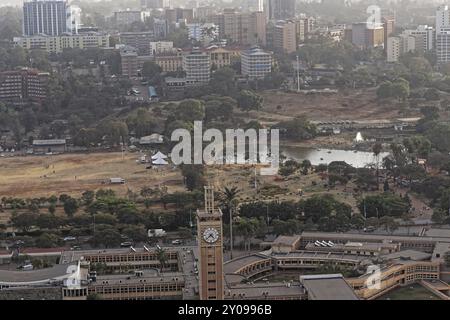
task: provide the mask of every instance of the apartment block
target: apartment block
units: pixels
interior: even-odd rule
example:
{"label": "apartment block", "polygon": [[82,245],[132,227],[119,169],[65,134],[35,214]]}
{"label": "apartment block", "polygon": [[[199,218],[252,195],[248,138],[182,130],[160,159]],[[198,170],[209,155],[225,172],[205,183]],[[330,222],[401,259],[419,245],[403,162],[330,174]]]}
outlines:
{"label": "apartment block", "polygon": [[271,72],[272,68],[272,54],[259,48],[255,47],[254,48],[241,52],[241,71],[242,75],[246,76],[250,79],[261,79]]}
{"label": "apartment block", "polygon": [[34,102],[39,102],[45,99],[47,95],[47,84],[49,76],[49,73],[39,71],[35,69],[24,69],[14,71],[9,71],[0,73],[0,101],[23,102],[31,101]]}
{"label": "apartment block", "polygon": [[109,39],[111,35],[94,32],[89,32],[87,33],[80,33],[76,35],[64,34],[66,35],[54,36],[38,35],[14,38],[14,43],[27,50],[36,49],[43,50],[50,53],[61,53],[64,49],[71,48],[87,49],[90,48],[109,48],[110,44]]}
{"label": "apartment block", "polygon": [[297,47],[296,25],[293,21],[287,20],[289,21],[280,21],[275,25],[274,36],[274,48],[279,51],[289,54],[296,51]]}
{"label": "apartment block", "polygon": [[206,84],[210,82],[211,64],[210,55],[195,48],[190,53],[184,54],[183,59],[183,69],[186,73],[186,80],[188,85],[197,85]]}

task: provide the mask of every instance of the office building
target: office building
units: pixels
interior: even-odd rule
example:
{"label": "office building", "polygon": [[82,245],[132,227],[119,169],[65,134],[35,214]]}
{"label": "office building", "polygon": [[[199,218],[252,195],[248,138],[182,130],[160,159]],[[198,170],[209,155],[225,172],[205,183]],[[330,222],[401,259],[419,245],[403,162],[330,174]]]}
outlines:
{"label": "office building", "polygon": [[436,39],[438,34],[440,34],[442,29],[447,29],[450,25],[450,14],[449,7],[446,5],[442,5],[437,8],[436,13],[435,21],[436,35]]}
{"label": "office building", "polygon": [[205,84],[209,83],[210,79],[211,66],[211,62],[209,54],[201,51],[196,48],[190,52],[183,55],[183,69],[186,73],[186,80],[188,85],[198,85]]}
{"label": "office building", "polygon": [[87,49],[90,48],[109,48],[109,42],[110,36],[106,34],[94,32],[80,33],[76,35],[71,35],[69,34],[57,36],[36,35],[32,36],[14,38],[14,43],[27,50],[36,49],[42,50],[51,53],[61,53],[64,49],[69,48]]}
{"label": "office building", "polygon": [[166,38],[169,32],[169,25],[167,20],[165,19],[159,19],[155,18],[154,20],[153,29],[154,35],[156,39],[161,39]]}
{"label": "office building", "polygon": [[67,33],[72,34],[78,34],[79,31],[81,27],[81,10],[78,6],[74,5],[72,5],[67,7],[66,12],[66,18],[67,16],[66,25],[66,29]]}
{"label": "office building", "polygon": [[389,37],[394,33],[395,29],[395,18],[393,17],[383,17],[382,19],[382,23],[384,31],[384,47],[386,51],[387,49],[387,42]]}
{"label": "office building", "polygon": [[153,9],[157,9],[166,8],[170,6],[170,1],[168,0],[141,0],[141,6],[142,8]]}
{"label": "office building", "polygon": [[67,32],[67,2],[64,0],[30,0],[23,3],[23,36],[42,35],[49,35],[53,36],[60,35]]}
{"label": "office building", "polygon": [[400,56],[408,52],[412,52],[416,50],[416,38],[413,36],[405,34],[400,35],[395,37],[389,37],[387,42],[387,46],[386,50],[387,54],[387,62],[397,62]]}
{"label": "office building", "polygon": [[438,64],[444,64],[450,62],[450,28],[449,26],[449,30],[441,29],[441,31],[437,35],[436,44],[436,48],[437,60]]}
{"label": "office building", "polygon": [[361,23],[353,23],[351,29],[351,42],[356,46],[362,49],[372,48],[379,47],[384,47],[384,35],[385,31],[382,24],[374,26],[369,26],[369,24],[365,22]]}
{"label": "office building", "polygon": [[402,33],[416,37],[416,46],[415,50],[420,53],[425,53],[425,52],[433,50],[435,46],[435,31],[433,27],[425,25],[419,25],[416,29],[410,30],[406,30]]}
{"label": "office building", "polygon": [[243,13],[237,12],[233,9],[225,9],[222,13],[214,16],[213,19],[214,24],[218,25],[220,39],[226,39],[230,42],[242,45],[253,45],[258,44],[265,45],[267,41],[266,36],[266,18],[263,12]]}
{"label": "office building", "polygon": [[243,76],[246,76],[250,79],[261,79],[271,72],[272,68],[272,54],[256,47],[242,52],[241,55],[241,72]]}
{"label": "office building", "polygon": [[137,49],[129,46],[125,46],[120,49],[121,63],[122,71],[122,75],[129,77],[129,78],[139,76],[142,70],[145,63],[154,59],[150,56],[143,56],[139,55]]}
{"label": "office building", "polygon": [[170,50],[166,50],[160,51],[154,53],[154,62],[161,68],[162,72],[178,72],[183,70],[183,57],[182,53],[180,49],[174,49]]}
{"label": "office building", "polygon": [[174,49],[172,41],[153,41],[151,42],[150,43],[150,55],[155,55],[160,53],[169,52],[173,52]]}
{"label": "office building", "polygon": [[237,60],[240,54],[240,51],[232,48],[216,47],[211,47],[213,48],[208,48],[207,51],[209,53],[211,62],[211,66],[217,69],[224,68],[222,67],[230,66],[234,60]]}
{"label": "office building", "polygon": [[280,52],[283,52],[289,54],[296,51],[297,48],[296,25],[293,21],[287,20],[289,21],[278,21],[275,26],[274,35],[274,48]]}
{"label": "office building", "polygon": [[46,99],[47,93],[47,84],[49,76],[49,73],[39,71],[35,69],[22,69],[22,70],[2,72],[0,74],[0,101],[19,102],[17,103],[26,102],[40,102]]}
{"label": "office building", "polygon": [[274,20],[282,20],[291,19],[295,17],[296,5],[296,0],[268,0],[269,19]]}
{"label": "office building", "polygon": [[138,57],[138,53],[136,49],[127,45],[120,50],[121,62],[122,75],[129,77],[134,77],[138,75],[138,63],[137,59]]}
{"label": "office building", "polygon": [[441,64],[450,62],[450,12],[448,6],[444,5],[437,8],[436,13],[436,48],[437,60],[438,64]]}
{"label": "office building", "polygon": [[172,9],[166,9],[165,12],[165,19],[168,21],[169,25],[175,24],[178,23],[192,23],[194,19],[194,10],[192,9],[178,8],[174,8]]}
{"label": "office building", "polygon": [[137,49],[139,55],[151,55],[150,43],[154,40],[154,35],[151,31],[149,32],[123,32],[119,34],[119,40],[121,44],[133,47]]}
{"label": "office building", "polygon": [[208,6],[203,6],[195,8],[194,13],[195,20],[199,22],[209,22],[210,17],[211,17],[216,13],[216,9],[214,7]]}
{"label": "office building", "polygon": [[265,13],[262,11],[258,11],[250,13],[249,18],[249,27],[248,25],[249,30],[248,43],[250,45],[254,45],[265,46],[267,43],[266,35],[266,31],[267,19]]}
{"label": "office building", "polygon": [[141,11],[129,10],[114,12],[114,20],[117,26],[123,26],[130,25],[137,22],[143,22],[143,15]]}

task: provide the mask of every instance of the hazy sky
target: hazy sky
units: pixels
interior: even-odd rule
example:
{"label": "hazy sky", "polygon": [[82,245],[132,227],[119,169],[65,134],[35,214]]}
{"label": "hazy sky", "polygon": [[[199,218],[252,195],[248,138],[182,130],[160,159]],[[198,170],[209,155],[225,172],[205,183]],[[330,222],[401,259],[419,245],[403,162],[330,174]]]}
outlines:
{"label": "hazy sky", "polygon": [[[22,6],[24,0],[0,0],[0,7],[5,6]],[[449,3],[450,1],[440,0],[420,0],[420,2],[425,3],[445,3]],[[102,1],[100,0],[79,0],[82,1],[88,1],[93,2]],[[303,1],[307,2],[316,1],[320,1],[318,0],[304,0]],[[233,0],[231,0],[223,0],[223,2],[229,2]],[[354,2],[358,2],[361,0],[349,0]],[[386,0],[389,2],[395,2],[395,0]],[[399,1],[401,0],[397,0],[397,2]]]}

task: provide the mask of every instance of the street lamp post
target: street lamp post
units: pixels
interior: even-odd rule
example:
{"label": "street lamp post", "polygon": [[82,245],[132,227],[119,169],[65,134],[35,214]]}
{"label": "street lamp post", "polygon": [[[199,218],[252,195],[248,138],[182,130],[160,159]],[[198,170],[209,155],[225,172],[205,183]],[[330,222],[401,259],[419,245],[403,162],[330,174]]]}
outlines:
{"label": "street lamp post", "polygon": [[233,223],[232,212],[233,210],[231,205],[229,209],[230,228],[230,260],[234,259],[233,258],[233,229],[232,225]]}

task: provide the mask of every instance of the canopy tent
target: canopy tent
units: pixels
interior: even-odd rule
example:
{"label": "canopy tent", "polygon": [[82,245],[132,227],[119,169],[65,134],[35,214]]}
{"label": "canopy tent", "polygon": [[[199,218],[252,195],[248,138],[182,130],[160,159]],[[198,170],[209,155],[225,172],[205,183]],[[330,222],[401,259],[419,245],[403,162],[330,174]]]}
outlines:
{"label": "canopy tent", "polygon": [[168,163],[168,162],[161,158],[160,158],[153,160],[152,164],[157,165],[167,165]]}
{"label": "canopy tent", "polygon": [[151,157],[152,160],[161,159],[167,159],[168,157],[159,151],[156,154]]}

